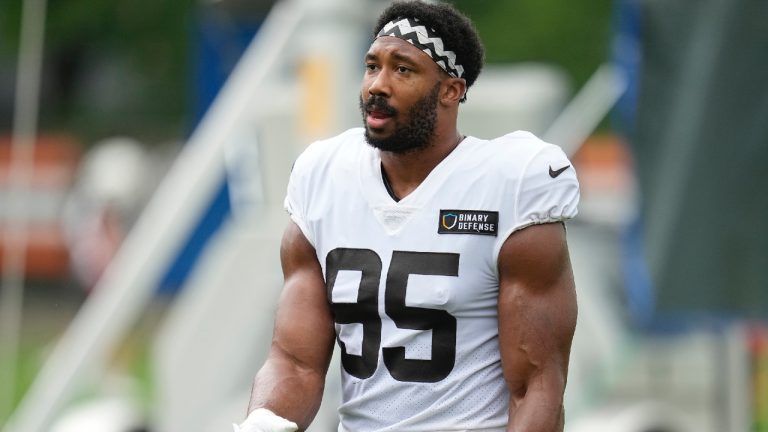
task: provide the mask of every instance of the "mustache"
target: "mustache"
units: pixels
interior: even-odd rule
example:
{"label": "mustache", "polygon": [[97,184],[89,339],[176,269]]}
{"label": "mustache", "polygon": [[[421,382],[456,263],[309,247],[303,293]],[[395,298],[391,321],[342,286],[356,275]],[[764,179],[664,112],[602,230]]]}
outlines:
{"label": "mustache", "polygon": [[392,116],[397,115],[397,110],[388,104],[386,100],[383,96],[375,95],[371,96],[364,102],[361,99],[361,105],[366,112],[374,111],[381,112],[387,115]]}

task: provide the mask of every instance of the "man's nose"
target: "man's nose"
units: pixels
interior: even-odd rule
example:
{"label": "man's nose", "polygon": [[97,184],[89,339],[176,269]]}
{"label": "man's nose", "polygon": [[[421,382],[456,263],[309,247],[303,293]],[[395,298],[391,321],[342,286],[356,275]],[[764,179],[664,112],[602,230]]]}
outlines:
{"label": "man's nose", "polygon": [[388,74],[383,70],[378,72],[375,76],[371,78],[368,89],[368,93],[371,95],[389,96],[391,91],[390,86]]}

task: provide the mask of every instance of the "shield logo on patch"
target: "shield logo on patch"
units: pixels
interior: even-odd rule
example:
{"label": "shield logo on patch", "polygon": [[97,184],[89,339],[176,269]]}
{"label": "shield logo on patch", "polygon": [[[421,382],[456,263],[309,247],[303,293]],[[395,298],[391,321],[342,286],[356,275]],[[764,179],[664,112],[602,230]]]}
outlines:
{"label": "shield logo on patch", "polygon": [[444,228],[449,230],[455,227],[458,220],[458,218],[456,214],[451,213],[447,213],[442,216],[442,224]]}

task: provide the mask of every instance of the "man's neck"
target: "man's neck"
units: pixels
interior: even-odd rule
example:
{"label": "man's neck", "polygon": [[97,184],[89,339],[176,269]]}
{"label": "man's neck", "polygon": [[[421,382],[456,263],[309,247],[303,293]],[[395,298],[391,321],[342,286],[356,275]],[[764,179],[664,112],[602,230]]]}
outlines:
{"label": "man's neck", "polygon": [[433,143],[422,149],[413,152],[397,153],[382,151],[381,156],[383,174],[388,179],[390,192],[400,199],[404,198],[416,189],[436,166],[450,154],[464,138],[455,128],[450,135],[435,135]]}

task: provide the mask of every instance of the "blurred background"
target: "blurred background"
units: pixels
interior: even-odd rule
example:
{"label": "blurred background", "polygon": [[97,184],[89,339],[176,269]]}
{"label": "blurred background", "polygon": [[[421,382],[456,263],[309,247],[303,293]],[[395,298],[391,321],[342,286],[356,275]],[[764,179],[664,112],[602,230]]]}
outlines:
{"label": "blurred background", "polygon": [[[138,431],[184,432],[226,430],[244,417],[252,378],[266,356],[281,279],[277,246],[287,219],[281,205],[292,161],[309,142],[360,125],[357,94],[372,25],[387,0],[82,0],[76,1],[10,0],[0,2],[0,423],[3,432]],[[460,111],[460,129],[465,133],[489,139],[522,128],[564,148],[576,167],[583,190],[579,217],[569,224],[569,241],[579,295],[580,313],[566,392],[567,432],[768,431],[768,229],[768,85],[768,3],[758,0],[586,0],[568,3],[552,0],[453,0],[453,4],[473,19],[487,49],[487,66]],[[334,407],[339,401],[338,364],[333,360],[322,408],[311,431],[335,431]]]}

